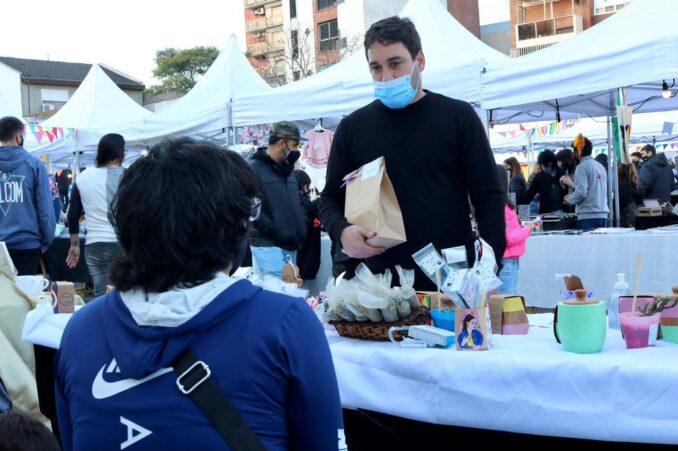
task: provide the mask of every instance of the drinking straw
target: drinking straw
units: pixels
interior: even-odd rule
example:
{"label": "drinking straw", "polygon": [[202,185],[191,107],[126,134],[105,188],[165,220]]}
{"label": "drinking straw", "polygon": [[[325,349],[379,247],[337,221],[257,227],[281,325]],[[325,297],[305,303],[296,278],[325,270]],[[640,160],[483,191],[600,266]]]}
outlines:
{"label": "drinking straw", "polygon": [[636,312],[636,303],[637,297],[640,278],[640,273],[642,265],[643,255],[641,251],[638,251],[636,261],[636,271],[634,285],[634,292],[632,306],[631,312]]}

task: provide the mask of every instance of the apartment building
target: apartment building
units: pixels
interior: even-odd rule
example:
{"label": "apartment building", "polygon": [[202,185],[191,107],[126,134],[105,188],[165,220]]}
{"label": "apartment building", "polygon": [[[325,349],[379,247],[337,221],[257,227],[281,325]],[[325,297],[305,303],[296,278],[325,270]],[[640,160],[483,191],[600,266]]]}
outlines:
{"label": "apartment building", "polygon": [[244,7],[247,54],[251,64],[272,86],[283,84],[286,78],[285,53],[285,37],[283,27],[283,5],[281,0],[244,0]]}
{"label": "apartment building", "polygon": [[626,6],[632,0],[478,0],[479,9],[480,37],[485,43],[501,52],[514,57],[524,55],[549,46],[575,35],[601,22]]}
{"label": "apartment building", "polygon": [[[245,15],[248,53],[253,66],[270,82],[279,85],[284,77],[287,81],[302,78],[332,65],[356,51],[362,51],[362,37],[371,24],[386,17],[398,14],[407,5],[407,0],[245,0]],[[480,37],[478,0],[437,0],[471,32]]]}
{"label": "apartment building", "polygon": [[580,33],[603,20],[623,8],[631,0],[510,0],[510,15],[512,35],[511,46],[511,56],[519,56],[530,53],[549,46]]}

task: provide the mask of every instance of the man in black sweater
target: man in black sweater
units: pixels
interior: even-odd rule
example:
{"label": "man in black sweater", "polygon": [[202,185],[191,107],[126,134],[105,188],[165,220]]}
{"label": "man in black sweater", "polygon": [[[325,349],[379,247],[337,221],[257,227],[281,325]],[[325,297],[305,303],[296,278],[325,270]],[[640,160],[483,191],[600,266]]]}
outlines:
{"label": "man in black sweater", "polygon": [[[320,209],[321,220],[332,237],[351,258],[364,259],[373,272],[381,272],[396,265],[411,268],[416,266],[411,255],[431,242],[438,250],[463,244],[470,250],[473,240],[470,217],[470,202],[474,206],[481,236],[493,247],[498,261],[502,258],[505,246],[504,202],[495,167],[495,162],[482,124],[471,106],[467,103],[424,90],[421,85],[421,74],[426,64],[419,36],[411,20],[392,17],[373,24],[365,35],[365,48],[378,99],[343,119],[334,137],[327,173],[326,186],[321,198]],[[381,156],[385,158],[387,172],[392,182],[402,211],[408,242],[387,250],[370,246],[365,242],[376,233],[348,223],[344,215],[345,190],[341,188],[343,176]],[[415,285],[418,290],[433,289],[431,281],[417,267]]]}

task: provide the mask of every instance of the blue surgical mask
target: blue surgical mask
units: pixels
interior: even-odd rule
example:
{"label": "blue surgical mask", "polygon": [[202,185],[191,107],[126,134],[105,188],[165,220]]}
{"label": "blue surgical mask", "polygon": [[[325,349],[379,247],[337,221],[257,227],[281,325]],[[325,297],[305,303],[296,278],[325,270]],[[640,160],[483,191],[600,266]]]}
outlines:
{"label": "blue surgical mask", "polygon": [[416,61],[409,75],[402,76],[388,81],[374,81],[374,88],[375,96],[387,107],[393,109],[401,109],[409,105],[414,98],[421,80],[421,75],[416,89],[412,85],[411,80]]}

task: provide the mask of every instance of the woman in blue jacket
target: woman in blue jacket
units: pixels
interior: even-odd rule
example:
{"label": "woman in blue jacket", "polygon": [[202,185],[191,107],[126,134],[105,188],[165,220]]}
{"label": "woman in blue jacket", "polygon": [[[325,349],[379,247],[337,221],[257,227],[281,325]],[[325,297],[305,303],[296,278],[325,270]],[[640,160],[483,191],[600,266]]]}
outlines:
{"label": "woman in blue jacket", "polygon": [[251,224],[259,214],[257,176],[241,157],[206,143],[179,140],[161,143],[130,166],[123,176],[109,215],[123,251],[112,267],[111,280],[117,288],[75,312],[64,333],[56,364],[57,406],[64,450],[212,450],[231,449],[192,399],[178,389],[192,384],[174,374],[183,354],[189,349],[210,369],[211,378],[267,450],[337,450],[343,430],[337,382],[327,341],[321,324],[303,300],[265,291],[246,280],[229,277],[244,256]]}

